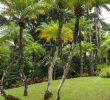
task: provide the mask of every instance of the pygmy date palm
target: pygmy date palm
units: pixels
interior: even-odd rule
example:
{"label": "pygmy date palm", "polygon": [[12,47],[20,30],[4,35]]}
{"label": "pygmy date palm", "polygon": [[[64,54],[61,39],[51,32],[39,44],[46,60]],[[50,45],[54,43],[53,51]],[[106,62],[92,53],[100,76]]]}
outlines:
{"label": "pygmy date palm", "polygon": [[18,24],[20,28],[19,35],[19,63],[20,71],[19,69],[21,79],[23,80],[24,84],[24,96],[27,96],[28,94],[27,88],[28,89],[27,79],[24,73],[24,59],[23,44],[23,30],[25,27],[25,19],[26,17],[30,17],[30,16],[39,12],[39,10],[43,9],[43,5],[45,4],[40,2],[39,4],[39,2],[40,0],[35,1],[37,0],[1,0],[0,2],[6,6],[5,10],[4,10],[3,14],[10,16],[16,16],[18,19]]}

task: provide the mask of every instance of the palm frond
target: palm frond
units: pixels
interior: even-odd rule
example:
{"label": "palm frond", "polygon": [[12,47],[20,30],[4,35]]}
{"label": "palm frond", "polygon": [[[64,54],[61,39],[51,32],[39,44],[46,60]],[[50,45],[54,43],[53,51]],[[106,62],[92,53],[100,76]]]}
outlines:
{"label": "palm frond", "polygon": [[[41,26],[38,27],[41,27],[42,31],[41,29],[40,37],[47,40],[48,41],[52,40],[52,39],[56,41],[57,36],[58,32],[58,22],[55,22],[51,21],[48,25],[43,23]],[[67,41],[72,41],[73,40],[73,36],[72,31],[71,29],[65,26],[64,26],[62,30],[61,37],[62,41],[65,43],[69,42]]]}

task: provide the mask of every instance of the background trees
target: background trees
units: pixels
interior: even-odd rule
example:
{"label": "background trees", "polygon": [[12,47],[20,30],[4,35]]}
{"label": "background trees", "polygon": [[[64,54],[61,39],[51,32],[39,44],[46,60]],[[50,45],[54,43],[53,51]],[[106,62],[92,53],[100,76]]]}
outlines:
{"label": "background trees", "polygon": [[[61,79],[61,82],[58,88],[56,100],[60,100],[60,91],[66,78],[70,78],[91,75],[89,76],[97,75],[97,70],[99,71],[97,64],[103,64],[105,63],[109,65],[110,61],[110,50],[109,37],[110,39],[109,33],[110,29],[109,28],[110,24],[106,24],[100,19],[101,7],[103,7],[109,10],[109,8],[105,5],[110,2],[108,0],[102,1],[104,0],[68,0],[47,0],[43,1],[37,0],[39,1],[33,0],[13,0],[15,1],[9,0],[1,0],[0,2],[6,6],[2,14],[0,24],[5,29],[0,36],[0,76],[2,79],[1,86],[3,91],[3,85],[5,89],[6,88],[16,87],[20,86],[24,84],[25,88],[24,89],[24,96],[28,96],[28,84],[36,83],[37,82],[48,81],[48,85],[46,91],[44,95],[44,99],[49,99],[50,96],[52,96],[52,87],[51,89],[53,77],[54,75],[54,79]],[[7,71],[10,66],[10,69],[5,78],[2,78]],[[91,13],[91,9],[95,9],[93,13]],[[24,83],[20,82],[20,78],[22,79]],[[5,17],[8,15],[9,19]],[[106,71],[105,69],[101,71]],[[20,73],[20,76],[17,74]],[[96,60],[97,57],[97,62]]]}

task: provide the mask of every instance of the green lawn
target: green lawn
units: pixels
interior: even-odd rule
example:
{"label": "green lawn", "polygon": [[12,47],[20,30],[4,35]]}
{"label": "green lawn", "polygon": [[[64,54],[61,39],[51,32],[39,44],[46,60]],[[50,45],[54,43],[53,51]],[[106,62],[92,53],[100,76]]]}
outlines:
{"label": "green lawn", "polygon": [[[62,90],[61,93],[61,100],[110,100],[110,79],[108,78],[92,77],[85,77],[81,78],[69,79],[66,80]],[[45,82],[43,83],[31,85],[29,87],[29,96],[27,97],[23,97],[23,87],[12,89],[10,89],[6,91],[7,93],[18,97],[22,99],[20,100],[42,100],[43,95],[45,90],[47,86],[47,83]],[[55,100],[56,92],[58,84],[59,86],[59,81],[57,80],[58,81],[53,81],[53,85],[52,90],[54,94],[53,98],[50,100]],[[0,96],[0,100],[3,100],[2,96],[1,98]]]}

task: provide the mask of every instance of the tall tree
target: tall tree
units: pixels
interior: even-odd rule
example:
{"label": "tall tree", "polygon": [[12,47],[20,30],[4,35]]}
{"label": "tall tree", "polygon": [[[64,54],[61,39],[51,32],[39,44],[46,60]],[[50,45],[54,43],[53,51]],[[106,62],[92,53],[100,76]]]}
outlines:
{"label": "tall tree", "polygon": [[47,99],[51,97],[52,96],[51,87],[52,83],[53,69],[58,55],[59,49],[60,51],[61,41],[61,36],[60,38],[61,35],[64,22],[63,23],[64,19],[64,15],[63,17],[64,9],[65,9],[63,3],[64,0],[45,0],[48,2],[52,4],[52,5],[57,7],[59,14],[58,22],[59,20],[58,33],[56,38],[57,42],[56,45],[56,49],[54,53],[53,55],[52,53],[52,57],[51,55],[50,60],[51,61],[48,71],[48,84],[47,89],[44,95],[44,99]]}
{"label": "tall tree", "polygon": [[98,50],[100,46],[101,42],[101,37],[100,30],[101,26],[100,17],[101,13],[101,9],[104,8],[108,11],[110,11],[110,9],[106,4],[110,2],[109,0],[94,0],[91,5],[93,6],[94,12],[94,19],[93,17],[94,22],[93,20],[95,33],[96,47],[96,63],[100,63],[100,58],[98,54]]}
{"label": "tall tree", "polygon": [[[47,40],[48,41],[55,40],[57,43],[57,39],[56,39],[58,36],[58,26],[59,26],[58,22],[56,23],[52,21],[51,23],[50,21],[49,25],[45,24],[47,25],[44,24],[43,26],[41,24],[41,28],[42,27],[44,27],[44,30],[43,28],[40,34],[40,37]],[[68,43],[69,40],[71,42],[73,40],[71,28],[70,30],[69,28],[65,26],[62,28],[62,32],[60,36],[62,41],[65,43]],[[49,80],[48,84],[48,91],[50,92],[51,88],[51,85],[53,84],[49,84],[49,83],[53,81],[52,80],[53,73],[52,75],[53,71],[53,67],[54,67],[52,63],[53,63],[53,62],[50,62],[50,64],[52,68],[51,69],[51,73],[48,74],[52,76],[47,76],[50,77],[51,77],[51,80],[49,78],[48,82]],[[58,53],[58,50],[56,53],[56,49],[55,52],[54,51],[55,55],[54,53],[54,64],[55,66],[55,62],[57,58],[57,54],[56,56],[55,54]],[[46,96],[47,94],[45,95],[45,99],[50,98]],[[52,60],[51,58],[50,61]],[[53,47],[52,48],[53,50]],[[58,49],[59,51],[59,48]]]}
{"label": "tall tree", "polygon": [[38,3],[40,0],[38,0],[38,2],[35,0],[27,0],[29,1],[25,0],[20,1],[22,0],[13,0],[15,1],[9,0],[10,1],[6,0],[1,0],[0,2],[4,4],[6,7],[7,5],[7,7],[4,12],[4,14],[8,14],[10,16],[16,16],[18,19],[18,24],[20,28],[19,33],[19,55],[20,53],[19,60],[19,64],[20,70],[19,70],[22,81],[23,79],[24,85],[24,96],[27,96],[28,94],[27,88],[28,89],[27,79],[24,73],[24,59],[23,44],[23,30],[25,27],[25,23],[26,25],[25,20],[25,18],[32,15],[32,17],[34,13],[35,14],[39,11],[37,10],[43,9],[40,7],[44,5],[39,4],[42,2]]}
{"label": "tall tree", "polygon": [[63,76],[62,77],[61,82],[58,88],[56,100],[60,100],[60,92],[64,82],[66,78],[70,68],[71,60],[72,62],[73,51],[77,42],[78,38],[79,28],[79,21],[81,17],[83,14],[83,4],[89,4],[91,0],[70,0],[67,4],[68,8],[71,8],[72,11],[74,11],[75,19],[76,19],[75,24],[73,31],[74,42],[72,42],[70,50],[68,55],[68,59],[66,64],[64,68]]}

